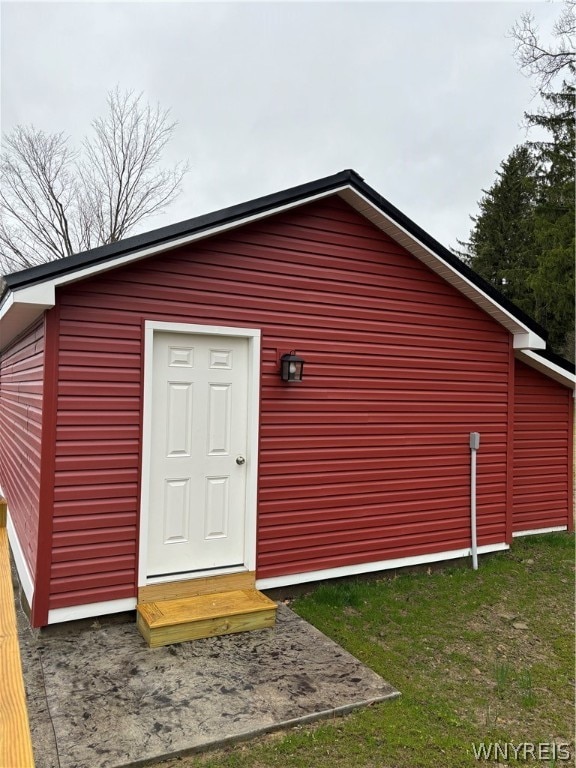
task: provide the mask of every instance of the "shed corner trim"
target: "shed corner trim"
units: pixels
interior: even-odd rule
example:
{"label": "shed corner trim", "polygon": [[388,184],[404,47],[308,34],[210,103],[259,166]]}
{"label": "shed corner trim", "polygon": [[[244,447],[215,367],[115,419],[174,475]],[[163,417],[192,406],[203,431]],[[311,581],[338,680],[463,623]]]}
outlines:
{"label": "shed corner trim", "polygon": [[[22,547],[12,520],[8,509],[7,520],[7,529],[8,539],[21,586],[29,606],[31,607],[34,594],[34,582],[25,558],[23,549]],[[0,488],[0,496],[3,495]]]}

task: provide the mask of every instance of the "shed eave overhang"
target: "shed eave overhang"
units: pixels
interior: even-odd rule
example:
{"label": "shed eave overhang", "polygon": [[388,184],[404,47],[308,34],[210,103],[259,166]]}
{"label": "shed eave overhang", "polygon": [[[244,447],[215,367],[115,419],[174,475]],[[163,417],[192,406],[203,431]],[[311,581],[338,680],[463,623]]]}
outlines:
{"label": "shed eave overhang", "polygon": [[[0,307],[0,352],[4,349],[26,330],[41,318],[45,311],[53,307],[55,303],[54,290],[46,289],[43,285],[41,291],[28,291],[26,295],[18,295],[18,292],[9,293]],[[51,299],[45,300],[45,296],[51,296]]]}
{"label": "shed eave overhang", "polygon": [[567,370],[556,363],[531,350],[516,350],[515,357],[520,361],[549,377],[561,384],[573,390],[576,390],[576,375]]}

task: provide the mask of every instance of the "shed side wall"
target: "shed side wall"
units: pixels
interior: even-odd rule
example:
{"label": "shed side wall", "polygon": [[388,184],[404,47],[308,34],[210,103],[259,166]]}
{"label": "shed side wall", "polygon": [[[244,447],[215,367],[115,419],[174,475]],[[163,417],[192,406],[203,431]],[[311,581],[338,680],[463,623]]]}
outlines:
{"label": "shed side wall", "polygon": [[44,363],[44,325],[42,320],[6,350],[0,356],[0,485],[7,499],[10,513],[31,576],[35,575],[38,532],[42,420],[43,369]]}
{"label": "shed side wall", "polygon": [[[50,608],[135,596],[139,481],[141,366],[143,320],[261,328],[262,334],[261,418],[258,515],[258,579],[461,548],[469,545],[469,431],[482,432],[478,490],[479,545],[506,541],[506,465],[510,334],[343,202],[333,199],[312,204],[72,286],[60,292],[61,317],[54,532]],[[285,386],[278,375],[279,356],[293,348],[306,359],[305,380],[301,385]]]}
{"label": "shed side wall", "polygon": [[514,498],[513,515],[513,532],[529,531],[558,526],[570,526],[572,505],[571,439],[572,421],[572,391],[521,362],[516,360],[515,389],[514,470],[513,477]]}

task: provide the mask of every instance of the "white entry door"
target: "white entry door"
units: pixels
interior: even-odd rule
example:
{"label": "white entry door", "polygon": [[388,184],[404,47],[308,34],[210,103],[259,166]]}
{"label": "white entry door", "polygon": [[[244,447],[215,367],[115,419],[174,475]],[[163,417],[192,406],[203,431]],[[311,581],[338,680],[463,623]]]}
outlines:
{"label": "white entry door", "polygon": [[242,337],[161,332],[154,332],[153,354],[147,570],[147,578],[172,576],[178,580],[194,572],[243,566],[246,507],[248,379],[248,339]]}

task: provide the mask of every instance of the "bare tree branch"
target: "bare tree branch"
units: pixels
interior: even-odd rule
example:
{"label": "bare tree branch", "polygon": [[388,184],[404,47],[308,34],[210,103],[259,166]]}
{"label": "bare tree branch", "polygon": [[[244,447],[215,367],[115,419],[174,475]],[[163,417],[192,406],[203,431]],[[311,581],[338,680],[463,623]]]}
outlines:
{"label": "bare tree branch", "polygon": [[73,171],[74,156],[67,146],[67,142],[62,134],[48,135],[32,127],[17,127],[10,136],[5,138],[5,148],[0,165],[0,259],[11,266],[28,266],[50,259],[71,254],[74,250],[68,219],[73,213],[75,194],[75,183]]}
{"label": "bare tree branch", "polygon": [[574,77],[576,73],[576,0],[564,0],[564,7],[560,16],[554,25],[552,33],[556,43],[548,47],[541,41],[534,17],[531,13],[524,13],[510,31],[510,35],[515,41],[515,55],[521,69],[527,74],[535,76],[538,80],[538,86],[541,91],[547,91],[551,89],[553,82],[561,72],[565,79],[568,76]]}
{"label": "bare tree branch", "polygon": [[144,218],[162,210],[174,200],[178,193],[184,176],[188,169],[186,165],[180,163],[170,170],[157,170],[163,150],[174,132],[176,124],[168,119],[169,112],[161,110],[159,106],[142,105],[142,96],[116,90],[108,95],[108,115],[93,122],[95,138],[92,142],[84,142],[85,160],[81,165],[80,172],[85,191],[84,204],[101,233],[106,232],[107,242],[113,242],[122,238]]}
{"label": "bare tree branch", "polygon": [[143,96],[116,89],[108,94],[107,115],[92,122],[93,136],[82,143],[82,155],[70,149],[63,134],[50,135],[32,127],[18,127],[4,139],[4,149],[0,163],[0,272],[10,272],[122,239],[145,218],[166,208],[178,195],[188,165],[179,163],[170,169],[159,169],[162,155],[175,130],[176,123],[169,121],[169,111],[143,103]]}

